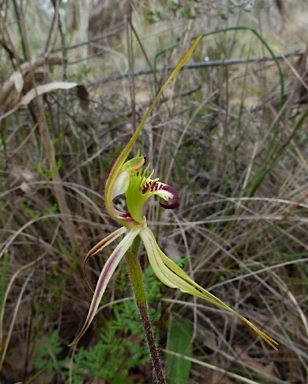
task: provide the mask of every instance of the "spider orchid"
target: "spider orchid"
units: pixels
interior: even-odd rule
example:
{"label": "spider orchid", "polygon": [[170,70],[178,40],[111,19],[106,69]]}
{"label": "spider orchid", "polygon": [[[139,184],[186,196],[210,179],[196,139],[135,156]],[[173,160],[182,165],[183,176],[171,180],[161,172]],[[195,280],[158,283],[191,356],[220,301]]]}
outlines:
{"label": "spider orchid", "polygon": [[[181,268],[165,255],[158,245],[153,233],[147,226],[147,222],[143,212],[144,205],[149,198],[155,195],[163,199],[161,206],[167,209],[173,209],[179,206],[176,190],[172,187],[159,181],[159,179],[152,179],[153,172],[148,166],[143,170],[145,159],[138,154],[137,156],[114,169],[106,184],[106,206],[110,215],[123,226],[113,232],[91,249],[85,259],[85,265],[88,260],[122,235],[125,235],[121,242],[117,245],[104,266],[99,277],[87,317],[82,329],[72,344],[78,341],[87,330],[94,317],[107,285],[118,265],[136,237],[140,236],[146,250],[150,264],[154,272],[161,282],[171,288],[177,288],[184,292],[194,295],[210,302],[237,315],[269,344],[275,348],[276,342],[244,317],[233,310],[222,301],[193,281]],[[116,198],[124,195],[126,200],[126,208],[123,212],[117,208],[114,202]]]}
{"label": "spider orchid", "polygon": [[[192,52],[199,39],[197,39],[175,70],[170,76],[157,95],[138,128],[116,161],[107,180],[105,190],[105,200],[106,208],[111,217],[122,226],[110,234],[91,249],[85,258],[84,267],[90,258],[95,255],[120,237],[125,235],[108,258],[101,272],[95,289],[86,320],[79,334],[70,345],[75,344],[82,337],[89,327],[95,315],[106,288],[118,265],[135,240],[139,236],[144,245],[151,266],[158,279],[168,287],[175,288],[203,299],[238,316],[243,321],[271,346],[276,349],[277,342],[260,330],[247,319],[235,311],[214,295],[203,288],[194,281],[175,263],[168,257],[164,253],[159,247],[152,231],[148,228],[146,219],[144,215],[144,205],[150,197],[157,196],[162,199],[161,206],[167,209],[176,209],[179,205],[178,198],[175,188],[161,182],[156,178],[152,178],[154,173],[149,166],[144,167],[145,157],[138,152],[135,157],[127,161],[128,156],[145,122],[161,94],[167,85],[178,72]],[[116,205],[114,200],[120,196],[125,196],[126,208],[121,211]]]}

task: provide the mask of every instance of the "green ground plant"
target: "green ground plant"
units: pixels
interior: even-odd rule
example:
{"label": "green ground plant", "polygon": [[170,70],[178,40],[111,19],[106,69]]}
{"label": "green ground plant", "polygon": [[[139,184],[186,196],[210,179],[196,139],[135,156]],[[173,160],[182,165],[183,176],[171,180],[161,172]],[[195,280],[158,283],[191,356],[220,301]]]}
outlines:
{"label": "green ground plant", "polygon": [[[141,337],[143,330],[139,315],[132,297],[110,305],[111,316],[109,320],[105,318],[101,325],[103,331],[96,335],[97,339],[95,344],[87,348],[83,346],[72,353],[70,357],[64,358],[67,347],[56,330],[47,335],[42,330],[42,324],[38,325],[36,338],[39,342],[35,349],[35,355],[30,362],[36,373],[26,383],[34,383],[39,377],[57,373],[59,380],[70,381],[74,384],[80,383],[87,379],[101,379],[113,382],[117,380],[124,380],[129,376],[129,371],[144,366],[149,363],[150,357],[145,341]],[[156,306],[161,298],[161,288],[162,284],[155,279],[152,270],[149,268],[144,271],[144,280],[146,281],[147,295],[150,307],[150,314],[154,325],[161,319],[161,306]],[[57,311],[60,305],[57,301],[61,298],[61,293],[58,288],[54,292],[54,286],[62,283],[57,274],[56,278],[49,277],[46,287],[50,286],[53,297],[53,306],[40,305],[36,311],[46,316]],[[123,292],[126,285],[126,276],[122,274],[116,284],[118,291]]]}

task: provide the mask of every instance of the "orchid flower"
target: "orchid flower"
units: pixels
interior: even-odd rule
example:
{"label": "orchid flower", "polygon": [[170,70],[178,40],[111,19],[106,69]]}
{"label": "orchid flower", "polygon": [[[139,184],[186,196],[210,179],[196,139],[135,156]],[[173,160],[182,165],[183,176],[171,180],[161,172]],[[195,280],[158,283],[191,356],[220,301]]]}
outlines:
{"label": "orchid flower", "polygon": [[[101,272],[95,289],[86,320],[79,334],[70,345],[74,344],[82,337],[89,327],[95,315],[108,284],[121,260],[132,245],[135,239],[139,236],[144,245],[151,266],[158,279],[167,286],[201,298],[236,315],[270,345],[276,349],[277,342],[260,330],[247,319],[235,311],[218,298],[193,281],[188,275],[161,250],[152,231],[148,228],[144,210],[145,204],[150,197],[157,196],[162,199],[161,206],[166,209],[176,209],[179,205],[178,197],[175,188],[161,182],[157,178],[153,178],[154,172],[149,165],[145,167],[145,157],[138,152],[136,156],[129,160],[127,158],[139,134],[158,99],[169,82],[174,78],[191,54],[200,39],[198,37],[182,60],[166,81],[134,134],[116,161],[107,180],[105,190],[105,200],[106,208],[111,217],[122,226],[110,234],[93,247],[85,257],[84,268],[88,260],[120,237],[124,236],[108,258]],[[115,205],[115,199],[120,196],[125,196],[126,206],[122,211]]]}

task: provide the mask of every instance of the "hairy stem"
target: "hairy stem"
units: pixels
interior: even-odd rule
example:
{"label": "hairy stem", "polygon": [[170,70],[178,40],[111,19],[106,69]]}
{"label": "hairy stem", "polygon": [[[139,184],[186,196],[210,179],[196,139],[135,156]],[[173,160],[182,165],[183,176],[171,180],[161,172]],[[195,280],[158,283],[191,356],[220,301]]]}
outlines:
{"label": "hairy stem", "polygon": [[131,248],[131,251],[128,251],[125,255],[128,267],[130,277],[135,297],[137,307],[138,307],[146,336],[149,349],[151,356],[154,369],[157,378],[158,384],[164,384],[166,383],[161,362],[159,352],[155,340],[150,318],[149,317],[148,309],[145,291],[142,275],[142,271],[138,257],[138,251],[140,243],[140,237],[138,236],[135,240]]}

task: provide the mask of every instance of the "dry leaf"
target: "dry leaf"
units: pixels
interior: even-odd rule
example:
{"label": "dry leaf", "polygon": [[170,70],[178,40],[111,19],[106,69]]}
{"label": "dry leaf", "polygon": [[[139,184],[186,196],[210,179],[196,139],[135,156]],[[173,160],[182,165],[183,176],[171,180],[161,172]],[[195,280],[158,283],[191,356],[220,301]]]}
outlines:
{"label": "dry leaf", "polygon": [[[210,374],[211,378],[209,382],[208,383],[213,384],[232,384],[226,374],[214,369],[213,369]],[[213,363],[217,366],[219,366],[219,362],[217,357],[216,356],[213,360]],[[206,380],[205,382],[206,384],[208,382]]]}
{"label": "dry leaf", "polygon": [[38,86],[30,91],[24,96],[22,98],[19,103],[19,107],[21,105],[27,105],[36,97],[54,90],[60,90],[58,89],[67,90],[77,86],[79,84],[72,82],[51,82],[53,83],[49,83],[42,85]]}
{"label": "dry leaf", "polygon": [[9,80],[13,82],[16,89],[18,93],[19,94],[20,94],[23,88],[24,83],[22,74],[19,72],[14,72],[10,77],[10,79]]}
{"label": "dry leaf", "polygon": [[235,346],[235,350],[237,354],[241,357],[242,363],[243,363],[248,367],[254,371],[265,376],[271,377],[273,378],[277,378],[277,375],[275,374],[273,365],[269,364],[270,365],[265,365],[257,361],[250,356],[248,354],[243,348],[239,346]]}
{"label": "dry leaf", "polygon": [[15,78],[20,75],[23,81],[23,77],[30,71],[31,67],[33,71],[40,66],[47,65],[51,66],[56,65],[61,65],[63,61],[62,58],[57,55],[51,55],[48,57],[42,57],[34,59],[28,62],[23,63],[20,67],[20,71],[13,73],[10,77],[4,84],[1,90],[0,105],[4,105],[7,101],[9,95],[15,86],[18,92],[18,97],[14,96],[14,100],[18,100],[20,95],[21,89],[19,92],[20,86],[22,90],[21,84],[21,80],[15,81]]}
{"label": "dry leaf", "polygon": [[74,82],[53,82],[41,85],[40,85],[33,89],[32,89],[22,97],[19,103],[15,104],[14,108],[11,109],[7,112],[1,115],[0,111],[0,121],[18,109],[18,107],[23,105],[27,105],[37,96],[39,96],[54,90],[68,90],[75,87],[80,87],[78,92],[81,92],[81,96],[78,96],[83,104],[81,106],[83,109],[88,108],[89,101],[88,97],[88,93],[85,87]]}

